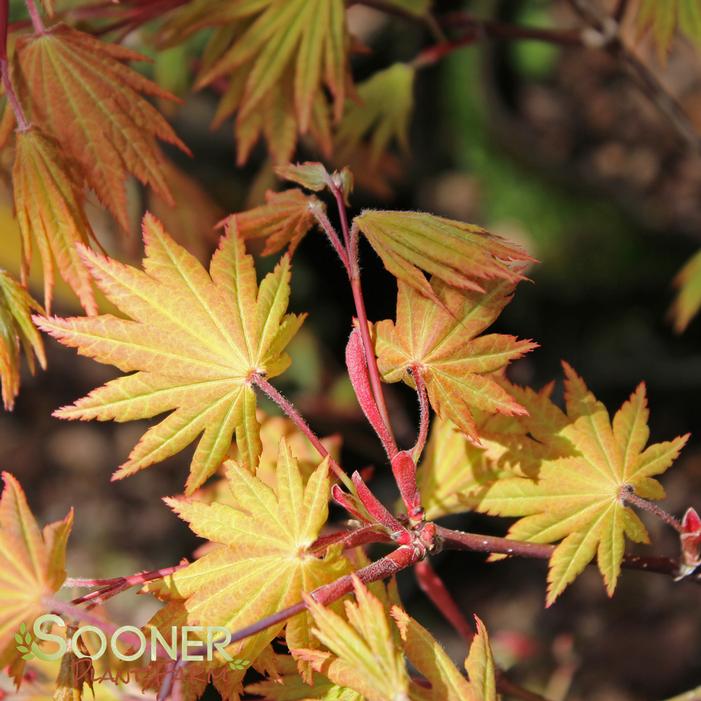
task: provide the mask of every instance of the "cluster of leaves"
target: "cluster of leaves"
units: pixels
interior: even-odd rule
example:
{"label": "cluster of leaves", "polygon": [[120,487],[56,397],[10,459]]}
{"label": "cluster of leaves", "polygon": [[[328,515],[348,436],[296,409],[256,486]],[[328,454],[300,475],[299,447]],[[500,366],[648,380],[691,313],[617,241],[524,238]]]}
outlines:
{"label": "cluster of leaves", "polygon": [[[156,577],[108,585],[95,593],[106,598],[136,582],[163,603],[148,625],[159,632],[187,626],[215,626],[243,632],[226,650],[231,659],[186,665],[179,682],[182,699],[198,699],[211,681],[227,700],[247,692],[277,699],[496,701],[497,676],[486,630],[480,621],[462,674],[434,638],[402,609],[394,584],[376,581],[424,559],[438,544],[435,519],[469,510],[516,519],[508,534],[518,542],[555,544],[548,568],[548,606],[595,558],[610,596],[616,590],[626,541],[648,542],[646,528],[630,507],[632,497],[645,503],[665,497],[657,477],[674,464],[687,436],[649,446],[648,412],[643,384],[612,418],[572,369],[565,364],[565,409],[553,402],[551,384],[538,392],[509,382],[507,366],[538,347],[533,341],[488,331],[512,297],[533,259],[519,247],[473,225],[422,212],[365,211],[346,221],[353,177],[348,169],[330,174],[320,163],[290,164],[300,136],[311,136],[313,149],[353,164],[361,151],[374,172],[393,144],[406,147],[417,64],[395,64],[355,86],[349,64],[353,41],[343,0],[265,0],[164,2],[168,13],[157,31],[162,46],[178,46],[195,33],[208,33],[196,85],[222,91],[215,124],[234,116],[240,164],[263,136],[280,176],[300,186],[266,194],[266,203],[229,216],[208,270],[149,213],[143,219],[144,258],[140,269],[93,250],[96,238],[83,206],[90,189],[125,231],[129,226],[126,178],[133,175],[166,202],[173,202],[159,140],[188,151],[147,97],[172,101],[172,95],[127,66],[141,56],[60,23],[18,36],[4,79],[8,100],[0,135],[8,143],[16,120],[12,183],[26,280],[34,246],[44,263],[46,313],[11,277],[0,271],[0,372],[5,406],[11,408],[19,387],[18,350],[45,365],[43,345],[34,325],[84,355],[125,373],[54,414],[68,420],[133,421],[166,415],[146,431],[113,478],[130,476],[196,444],[184,492],[165,501],[205,542],[191,562]],[[357,400],[385,448],[403,502],[393,513],[379,502],[358,472],[348,477],[339,463],[338,443],[320,441],[270,382],[292,362],[285,351],[306,317],[288,311],[293,253],[304,236],[315,230],[327,234],[349,276],[358,318],[349,326],[348,365]],[[26,625],[57,604],[72,514],[40,531],[14,478],[6,474],[0,509],[0,662],[21,683],[31,651]],[[367,321],[360,280],[359,240],[362,236],[398,282],[395,318]],[[419,437],[412,451],[397,449],[380,382],[403,382],[417,391],[421,408]],[[76,292],[87,315],[67,318],[51,316],[53,265]],[[692,573],[701,561],[701,522],[691,509],[680,526],[683,574]],[[79,657],[69,652],[59,667],[56,699],[80,698],[82,685],[70,684]],[[246,240],[264,241],[263,255],[282,253],[273,271],[259,281]],[[173,666],[158,662],[139,671],[141,689],[167,688]],[[365,532],[396,548],[373,564],[352,536]],[[661,44],[666,43],[670,17],[643,1],[640,22],[652,25]],[[331,499],[362,524],[349,534],[328,523]],[[256,402],[256,389],[264,390],[292,419],[267,418]],[[426,0],[388,0],[387,5],[421,19],[430,9]],[[696,21],[685,1],[669,3],[687,28]],[[330,192],[338,208],[340,236],[331,222],[323,195]],[[98,313],[96,286],[122,316]],[[693,292],[682,304],[685,324],[698,303]],[[149,15],[148,3],[133,1],[134,17]],[[246,687],[249,666],[264,678]],[[76,603],[65,605],[79,619]]]}

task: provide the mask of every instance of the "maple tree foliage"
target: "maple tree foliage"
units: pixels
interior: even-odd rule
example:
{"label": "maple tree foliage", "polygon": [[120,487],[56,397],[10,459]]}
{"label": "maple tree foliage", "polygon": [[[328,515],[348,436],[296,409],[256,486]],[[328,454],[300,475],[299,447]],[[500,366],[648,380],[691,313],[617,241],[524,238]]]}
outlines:
{"label": "maple tree foliage", "polygon": [[[355,36],[344,0],[131,0],[61,10],[50,0],[26,3],[31,22],[9,23],[9,4],[0,0],[0,71],[6,104],[0,127],[0,145],[8,150],[21,264],[17,278],[0,269],[0,375],[4,407],[11,411],[19,389],[22,351],[30,370],[48,363],[39,331],[122,374],[53,413],[58,419],[128,422],[155,418],[112,478],[129,477],[194,445],[184,491],[163,501],[203,542],[190,560],[157,570],[108,579],[66,579],[65,559],[74,512],[40,530],[17,479],[5,472],[0,507],[0,664],[23,694],[79,701],[91,692],[113,701],[156,691],[160,700],[197,701],[212,685],[224,700],[248,697],[358,701],[497,701],[501,694],[534,699],[532,692],[514,686],[496,663],[485,624],[475,615],[474,631],[437,573],[422,568],[441,550],[471,550],[499,557],[538,557],[549,561],[545,604],[549,606],[595,561],[610,597],[627,566],[699,583],[701,520],[691,505],[679,520],[656,503],[666,496],[660,478],[676,461],[689,436],[651,445],[646,390],[643,382],[613,416],[567,363],[563,408],[551,383],[538,390],[509,380],[510,366],[539,347],[535,341],[490,331],[535,260],[526,249],[479,226],[426,212],[367,209],[351,216],[355,180],[386,193],[388,173],[407,157],[415,88],[422,69],[496,27],[468,17],[472,33],[460,35],[434,17],[431,0],[384,0],[374,6],[420,25],[436,42],[355,82],[351,54],[368,51]],[[346,320],[348,385],[386,455],[374,471],[392,473],[399,497],[394,505],[380,501],[370,468],[352,465],[338,435],[319,438],[294,404],[273,383],[292,363],[287,349],[307,316],[289,311],[293,257],[306,234],[327,236],[346,276],[355,310]],[[157,54],[166,46],[183,52],[185,69],[179,80],[219,94],[212,126],[233,120],[238,164],[246,162],[262,137],[268,148],[248,209],[223,215],[208,192],[161,153],[161,142],[189,154],[165,115],[175,95],[129,66],[144,56],[102,35],[134,38],[152,19]],[[208,645],[200,626],[230,632],[230,641],[209,660],[189,660],[185,644],[175,659],[107,661],[129,675],[130,688],[92,689],[98,663],[81,656],[93,644],[84,640],[57,661],[38,660],[30,626],[39,614],[59,611],[72,631],[83,621],[110,635],[118,628],[99,605],[135,586],[158,607],[142,628],[152,641],[172,630],[195,630],[195,645]],[[125,233],[136,209],[128,194],[132,176],[149,189],[145,199],[169,226],[147,211],[142,220],[144,255],[140,266],[124,263],[86,213],[91,192]],[[428,596],[470,647],[459,667],[435,637],[406,611],[394,576],[412,567]],[[634,4],[639,32],[651,31],[662,54],[677,30],[698,41],[701,13],[691,0],[657,3],[641,0]],[[361,237],[396,282],[396,312],[391,319],[369,320],[362,280]],[[629,556],[626,542],[649,544],[650,534],[635,510],[648,511],[674,530],[679,552],[676,557]],[[459,532],[440,525],[442,517],[468,512],[513,519],[505,537]],[[680,295],[673,312],[681,331],[700,307],[698,255],[679,274]],[[395,427],[393,384],[402,382],[415,390],[419,407],[414,446]],[[56,272],[72,289],[85,312],[80,316],[52,316]],[[44,308],[28,294],[32,261],[38,257],[43,267]],[[265,256],[280,254],[260,281],[248,245]],[[292,164],[299,143],[339,169],[314,161]],[[273,416],[256,395],[265,394],[286,416]],[[62,587],[89,590],[69,602],[59,592]],[[201,261],[210,243],[217,246],[206,269]],[[292,186],[269,190],[274,174]]]}
{"label": "maple tree foliage", "polygon": [[272,378],[285,370],[291,360],[283,351],[305,317],[287,313],[290,271],[287,257],[258,286],[252,258],[247,254],[234,226],[223,236],[207,272],[193,256],[171,239],[155,218],[147,215],[143,224],[145,254],[143,272],[82,248],[82,254],[98,286],[111,301],[132,319],[103,315],[92,318],[35,318],[39,327],[85,355],[133,374],[114,380],[55,414],[65,419],[130,421],[173,411],[167,418],[147,431],[115,475],[117,479],[133,474],[178,452],[202,435],[190,465],[187,490],[190,494],[216,470],[226,455],[235,432],[243,463],[253,469],[260,453],[255,394],[251,386],[251,374],[263,374]]}

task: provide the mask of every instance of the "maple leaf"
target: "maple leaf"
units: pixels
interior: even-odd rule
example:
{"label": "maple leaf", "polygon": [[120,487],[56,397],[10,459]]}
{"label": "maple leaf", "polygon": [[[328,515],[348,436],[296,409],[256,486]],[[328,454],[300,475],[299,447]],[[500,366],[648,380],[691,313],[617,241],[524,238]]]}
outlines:
{"label": "maple leaf", "polygon": [[35,371],[34,355],[43,369],[47,366],[43,343],[40,335],[32,323],[31,316],[32,311],[41,312],[41,306],[5,271],[0,270],[0,379],[2,383],[2,396],[5,409],[9,411],[13,409],[15,399],[19,391],[20,383],[20,347],[24,350],[31,372]]}
{"label": "maple leaf", "polygon": [[286,313],[289,296],[290,260],[285,256],[258,288],[253,261],[233,226],[229,227],[211,261],[209,275],[193,256],[172,240],[153,216],[147,214],[142,225],[145,245],[144,272],[83,248],[82,255],[101,290],[130,320],[107,315],[89,318],[37,318],[38,325],[66,345],[78,348],[79,353],[132,374],[114,380],[54,414],[65,419],[128,421],[152,417],[172,410],[170,415],[145,433],[113,478],[123,478],[177,453],[202,434],[193,456],[186,488],[190,494],[217,469],[226,456],[234,431],[242,460],[252,469],[260,452],[255,394],[249,377],[256,372],[272,377],[284,371],[291,361],[283,349],[298,330],[304,317]]}
{"label": "maple leaf", "polygon": [[[479,627],[467,662],[469,672],[477,683],[470,683],[459,671],[437,641],[399,606],[392,606],[388,617],[387,606],[354,576],[355,601],[345,601],[346,619],[306,596],[306,602],[314,618],[314,634],[330,652],[309,650],[292,650],[294,656],[309,660],[316,670],[342,687],[353,689],[369,701],[395,701],[409,698],[415,701],[495,701],[495,671],[487,636],[483,626]],[[406,668],[406,658],[430,684],[429,688],[411,681]]]}
{"label": "maple leaf", "polygon": [[544,543],[560,541],[550,559],[547,604],[551,604],[595,556],[609,595],[613,595],[620,572],[626,536],[636,542],[648,542],[647,530],[638,517],[624,502],[624,490],[631,489],[644,499],[661,499],[665,492],[654,476],[665,472],[675,460],[689,437],[684,436],[645,448],[649,437],[647,404],[645,386],[641,384],[611,420],[605,406],[596,399],[573,369],[564,363],[568,424],[560,433],[577,449],[578,455],[543,462],[536,480],[525,478],[499,479],[477,499],[479,509],[495,515],[524,517],[510,528],[509,536],[516,539]]}
{"label": "maple leaf", "polygon": [[342,687],[348,687],[358,692],[368,701],[392,701],[396,699],[408,699],[410,682],[396,629],[392,626],[384,605],[354,576],[355,601],[345,601],[346,622],[339,614],[307,597],[306,604],[313,617],[313,634],[332,654],[320,651],[292,650],[294,655],[311,661],[315,669]]}
{"label": "maple leaf", "polygon": [[299,673],[294,659],[289,655],[276,655],[277,675],[269,679],[246,686],[245,691],[253,695],[261,696],[270,701],[287,701],[313,699],[319,701],[363,701],[361,695],[351,689],[341,687],[319,673],[315,674],[311,684],[307,684]]}
{"label": "maple leaf", "polygon": [[[327,519],[330,488],[327,459],[320,463],[305,483],[296,460],[283,438],[280,444],[275,484],[272,488],[233,461],[226,464],[230,492],[225,503],[205,503],[192,499],[166,499],[167,503],[200,536],[216,544],[198,560],[149,588],[160,596],[174,600],[175,609],[170,604],[157,615],[151,625],[171,626],[172,613],[189,624],[224,627],[230,630],[236,630],[299,601],[304,593],[335,580],[347,572],[347,562],[337,548],[331,548],[322,559],[309,550]],[[255,660],[285,626],[288,647],[309,647],[312,643],[309,614],[304,612],[277,626],[273,626],[232,646],[232,657]]]}
{"label": "maple leaf", "polygon": [[141,94],[174,101],[174,96],[124,65],[123,61],[145,60],[141,55],[123,47],[106,43],[59,23],[42,34],[23,36],[17,40],[13,70],[19,96],[32,121],[56,140],[67,157],[77,164],[86,183],[110,211],[124,230],[128,230],[127,204],[125,182],[128,172],[150,186],[170,204],[174,204],[162,171],[163,161],[155,139],[161,139],[189,153],[165,119]]}
{"label": "maple leaf", "polygon": [[327,104],[323,92],[324,87],[332,93],[335,117],[340,118],[350,80],[347,56],[350,41],[345,22],[345,6],[343,0],[260,0],[253,2],[223,4],[217,0],[205,1],[183,7],[163,28],[165,42],[181,42],[182,38],[205,27],[215,27],[204,57],[204,67],[196,85],[202,87],[229,76],[229,85],[216,116],[215,124],[237,111],[237,134],[240,152],[239,161],[244,160],[261,131],[265,131],[278,162],[289,160],[298,135],[310,130],[328,141]]}
{"label": "maple leaf", "polygon": [[234,221],[241,237],[245,239],[266,239],[263,255],[268,255],[276,252],[288,245],[288,254],[292,255],[304,236],[316,223],[312,207],[325,207],[317,198],[306,196],[300,189],[291,189],[279,193],[270,191],[266,192],[266,204],[230,216],[226,221]]}
{"label": "maple leaf", "polygon": [[53,266],[55,260],[60,273],[73,289],[88,314],[97,314],[97,309],[89,274],[77,250],[77,244],[87,244],[94,235],[82,208],[81,195],[82,185],[71,163],[67,161],[57,143],[34,127],[17,133],[13,177],[13,189],[16,214],[21,235],[23,266],[26,276],[32,257],[32,241],[36,242],[42,261],[44,276],[44,293],[46,310],[50,313],[54,281]]}
{"label": "maple leaf", "polygon": [[679,333],[683,332],[701,307],[701,251],[697,251],[685,264],[675,278],[674,284],[678,291],[677,296],[670,310],[675,329]]}
{"label": "maple leaf", "polygon": [[369,136],[369,152],[368,167],[373,170],[393,138],[404,152],[408,152],[408,135],[409,121],[413,107],[413,91],[415,68],[404,63],[396,63],[388,68],[375,73],[366,81],[358,86],[358,101],[350,101],[334,139],[334,156],[338,162],[347,162],[365,138]]}
{"label": "maple leaf", "polygon": [[17,655],[14,636],[21,624],[29,625],[39,615],[45,611],[44,597],[49,597],[59,589],[65,578],[65,550],[73,519],[72,511],[61,521],[47,525],[41,532],[29,508],[22,487],[11,474],[3,471],[4,489],[0,498],[0,602],[0,668],[6,667]]}
{"label": "maple leaf", "polygon": [[431,280],[440,305],[435,304],[412,287],[399,281],[396,322],[385,320],[376,324],[376,348],[380,371],[387,382],[404,381],[412,386],[411,372],[413,367],[422,374],[431,404],[440,417],[453,421],[472,441],[479,442],[478,430],[472,413],[474,408],[487,412],[511,415],[523,414],[527,411],[490,375],[536,347],[536,343],[501,334],[478,335],[491,325],[511,298],[514,285],[507,281],[492,281],[485,285],[487,292],[460,291],[439,281]]}
{"label": "maple leaf", "polygon": [[676,31],[680,31],[696,45],[701,45],[701,8],[696,0],[668,0],[664,2],[658,2],[654,0],[640,0],[636,21],[640,31],[651,30],[656,43],[660,57],[664,58],[665,54],[668,50]]}
{"label": "maple leaf", "polygon": [[501,279],[515,283],[524,279],[519,269],[511,265],[532,260],[524,251],[479,227],[425,213],[366,210],[354,219],[354,223],[366,237],[390,273],[436,303],[440,303],[439,297],[421,270],[433,275],[433,279],[461,289],[483,292],[488,280]]}
{"label": "maple leaf", "polygon": [[527,410],[527,415],[508,416],[474,411],[477,429],[482,447],[477,447],[451,422],[437,417],[433,419],[429,439],[417,472],[417,482],[427,518],[431,520],[449,514],[463,512],[472,508],[468,497],[475,494],[495,480],[515,476],[536,477],[544,461],[576,454],[570,442],[560,434],[569,422],[566,415],[551,401],[552,383],[537,392],[529,388],[516,385],[503,378],[493,379]]}

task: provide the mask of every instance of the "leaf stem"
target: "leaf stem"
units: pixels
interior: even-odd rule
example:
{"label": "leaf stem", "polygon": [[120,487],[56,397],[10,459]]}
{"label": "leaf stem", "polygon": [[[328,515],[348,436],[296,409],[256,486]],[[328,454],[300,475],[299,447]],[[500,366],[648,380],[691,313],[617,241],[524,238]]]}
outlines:
{"label": "leaf stem", "polygon": [[45,34],[46,30],[40,13],[36,5],[35,0],[25,0],[26,7],[30,16],[33,28],[35,33],[41,35]]}
{"label": "leaf stem", "polygon": [[347,251],[340,240],[336,231],[325,212],[321,203],[310,204],[310,208],[319,225],[326,234],[334,249],[339,257],[350,279],[351,273]]}
{"label": "leaf stem", "polygon": [[637,495],[631,485],[624,485],[619,492],[619,497],[621,501],[635,506],[654,515],[668,525],[676,530],[679,534],[683,534],[684,530],[680,521],[659,506]]}
{"label": "leaf stem", "polygon": [[322,458],[328,457],[330,468],[342,482],[352,490],[352,484],[348,476],[332,456],[301,415],[290,401],[263,377],[257,373],[253,373],[250,377],[250,381],[266,394],[269,398],[277,404],[307,438]]}
{"label": "leaf stem", "polygon": [[428,434],[430,414],[428,398],[426,386],[421,372],[419,367],[415,365],[412,368],[412,373],[416,386],[419,404],[420,422],[420,427],[416,443],[412,451],[414,461],[418,464],[419,459],[424,450]]}
{"label": "leaf stem", "polygon": [[19,131],[26,131],[30,126],[23,109],[14,89],[11,78],[8,60],[7,47],[9,20],[9,0],[0,0],[0,79],[10,107],[13,111],[16,119]]}

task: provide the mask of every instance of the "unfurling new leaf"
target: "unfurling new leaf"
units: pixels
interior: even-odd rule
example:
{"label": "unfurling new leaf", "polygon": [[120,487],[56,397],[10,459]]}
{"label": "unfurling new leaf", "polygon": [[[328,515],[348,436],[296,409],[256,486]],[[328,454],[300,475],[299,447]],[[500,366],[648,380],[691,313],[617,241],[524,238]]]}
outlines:
{"label": "unfurling new leaf", "polygon": [[242,461],[253,470],[261,450],[255,396],[250,377],[257,373],[272,377],[284,372],[290,361],[284,350],[305,317],[286,313],[289,296],[290,261],[286,256],[258,287],[254,265],[233,225],[229,227],[212,259],[208,273],[194,257],[171,239],[156,219],[147,214],[143,227],[146,254],[142,271],[83,248],[82,255],[101,290],[129,319],[105,315],[89,318],[37,318],[38,325],[66,345],[78,348],[79,352],[130,374],[112,381],[70,406],[57,410],[56,415],[65,419],[130,421],[173,412],[144,434],[114,477],[123,478],[177,453],[201,435],[191,463],[187,489],[190,494],[217,469],[227,455],[234,432]]}

